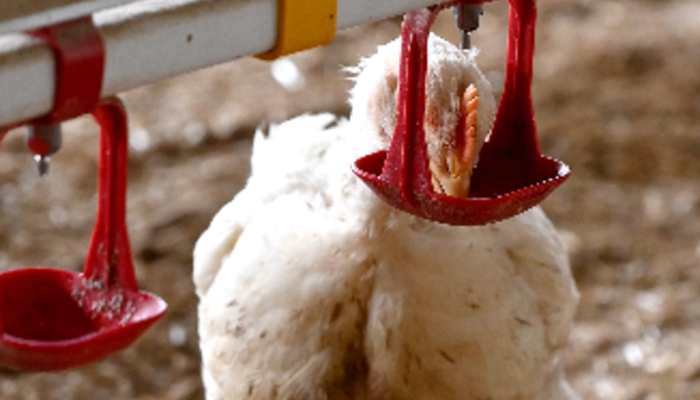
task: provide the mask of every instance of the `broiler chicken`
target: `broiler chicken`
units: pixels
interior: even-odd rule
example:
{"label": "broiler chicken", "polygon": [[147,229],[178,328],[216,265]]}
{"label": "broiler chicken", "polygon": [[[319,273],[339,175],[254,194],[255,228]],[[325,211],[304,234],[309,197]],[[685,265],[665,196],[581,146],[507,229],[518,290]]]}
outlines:
{"label": "broiler chicken", "polygon": [[[351,100],[352,112],[349,122],[327,115],[297,117],[255,137],[252,159],[252,173],[245,188],[217,214],[194,248],[194,279],[199,299],[199,332],[207,400],[351,400],[478,400],[576,400],[562,373],[559,357],[567,342],[578,297],[564,248],[553,226],[538,207],[505,221],[479,227],[456,227],[432,222],[398,211],[379,200],[348,168],[355,158],[388,146],[395,124],[400,41],[395,40],[361,63]],[[435,190],[456,196],[466,195],[471,168],[490,129],[496,108],[488,83],[475,66],[475,52],[465,52],[431,34],[429,44],[425,130]]]}

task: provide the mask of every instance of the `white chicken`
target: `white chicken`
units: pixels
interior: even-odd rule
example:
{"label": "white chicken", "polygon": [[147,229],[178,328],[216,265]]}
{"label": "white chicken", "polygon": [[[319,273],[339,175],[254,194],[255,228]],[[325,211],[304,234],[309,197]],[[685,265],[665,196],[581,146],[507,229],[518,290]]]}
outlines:
{"label": "white chicken", "polygon": [[[361,64],[352,97],[352,114],[349,122],[327,115],[298,117],[272,128],[267,138],[260,132],[255,136],[251,176],[245,188],[219,212],[197,243],[194,254],[194,278],[199,298],[199,332],[207,400],[343,400],[418,399],[445,400],[569,400],[577,398],[564,379],[558,359],[567,342],[578,297],[564,248],[553,226],[538,207],[503,222],[477,227],[456,227],[428,221],[394,209],[382,202],[352,173],[349,164],[360,156],[387,147],[395,124],[400,41],[396,39]],[[496,107],[488,83],[475,66],[475,52],[465,52],[431,34],[426,89],[426,136],[436,191],[454,185],[454,180],[467,180],[474,158],[456,157],[460,166],[455,173],[455,135],[460,118],[470,118],[476,129],[470,132],[473,151],[478,151],[490,128]]]}

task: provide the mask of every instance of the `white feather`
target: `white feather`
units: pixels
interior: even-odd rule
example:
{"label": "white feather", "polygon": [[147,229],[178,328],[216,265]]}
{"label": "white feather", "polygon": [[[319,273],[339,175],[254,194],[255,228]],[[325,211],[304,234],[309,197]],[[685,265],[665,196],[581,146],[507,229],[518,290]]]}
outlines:
{"label": "white feather", "polygon": [[[501,223],[480,227],[451,227],[414,217],[386,206],[350,172],[349,163],[358,156],[386,145],[386,135],[390,133],[391,86],[386,78],[398,69],[395,42],[365,62],[352,95],[353,113],[350,121],[336,121],[329,115],[298,117],[272,129],[269,138],[256,134],[252,160],[252,174],[244,190],[219,212],[195,247],[194,279],[199,297],[199,329],[207,400],[293,400],[350,399],[463,400],[470,399],[575,400],[563,376],[558,361],[569,335],[578,298],[562,241],[539,207]],[[445,71],[451,68],[476,70],[473,58],[431,37],[430,82],[451,75],[461,85],[476,80],[483,86],[482,76]],[[438,103],[449,102],[454,83],[438,85],[428,84],[428,96]],[[493,115],[496,103],[486,103],[485,115]]]}

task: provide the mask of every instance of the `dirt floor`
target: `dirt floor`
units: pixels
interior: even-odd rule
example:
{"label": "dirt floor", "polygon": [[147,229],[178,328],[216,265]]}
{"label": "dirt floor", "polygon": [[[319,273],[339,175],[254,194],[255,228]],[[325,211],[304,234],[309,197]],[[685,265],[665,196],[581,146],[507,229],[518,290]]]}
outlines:
{"label": "dirt floor", "polygon": [[[700,31],[700,3],[695,0],[540,0],[534,88],[536,115],[544,153],[568,162],[574,171],[571,179],[542,205],[565,237],[582,297],[565,365],[573,385],[585,400],[700,400],[700,181]],[[399,18],[342,32],[331,46],[302,53],[273,64],[246,58],[123,94],[131,120],[128,220],[139,285],[163,297],[170,307],[166,316],[129,349],[95,365],[59,373],[23,373],[0,369],[0,398],[4,400],[65,399],[87,400],[114,399],[166,400],[203,399],[196,329],[196,299],[191,281],[192,245],[218,209],[239,191],[246,180],[252,133],[258,125],[278,122],[302,113],[327,111],[347,115],[346,92],[351,84],[343,69],[399,34]],[[25,266],[50,266],[81,270],[95,215],[97,128],[86,118],[65,124],[64,149],[52,159],[50,178],[40,180],[19,132],[8,136],[0,153],[0,271]],[[503,77],[507,15],[507,2],[489,4],[473,43],[483,49],[478,62],[498,91]],[[434,30],[455,43],[458,39],[451,14],[444,12]]]}

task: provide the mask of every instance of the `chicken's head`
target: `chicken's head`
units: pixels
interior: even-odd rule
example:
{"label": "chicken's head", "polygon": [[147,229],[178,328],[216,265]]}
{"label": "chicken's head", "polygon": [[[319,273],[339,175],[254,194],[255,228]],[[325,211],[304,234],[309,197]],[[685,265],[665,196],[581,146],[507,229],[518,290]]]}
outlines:
{"label": "chicken's head", "polygon": [[[467,197],[471,172],[477,160],[477,155],[490,131],[497,108],[489,83],[478,69],[475,62],[476,50],[462,50],[431,33],[428,39],[428,62],[425,86],[426,90],[426,102],[424,127],[434,191],[456,197]],[[352,108],[351,121],[373,150],[388,148],[395,128],[397,115],[397,102],[401,40],[397,39],[379,48],[375,54],[360,63],[355,85],[351,92],[351,102]]]}

